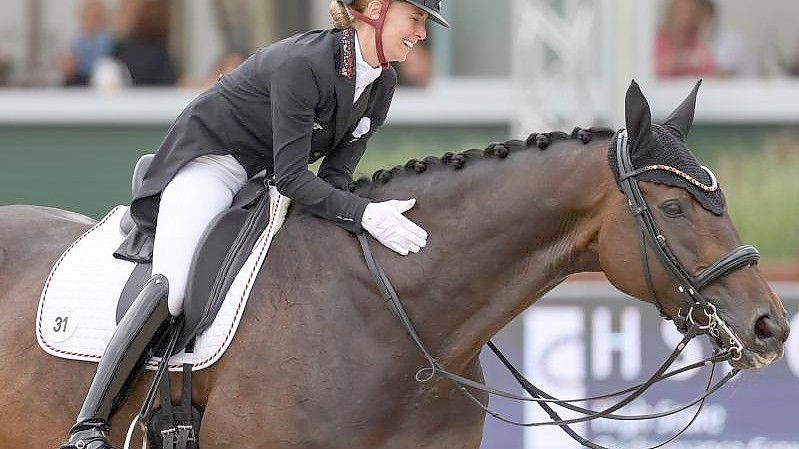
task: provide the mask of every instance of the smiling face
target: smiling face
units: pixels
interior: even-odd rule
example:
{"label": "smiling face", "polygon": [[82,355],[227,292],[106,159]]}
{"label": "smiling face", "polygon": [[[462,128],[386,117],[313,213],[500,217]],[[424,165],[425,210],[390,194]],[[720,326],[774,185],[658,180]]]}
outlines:
{"label": "smiling face", "polygon": [[[410,52],[417,43],[427,38],[427,20],[428,14],[410,3],[396,0],[391,3],[386,14],[386,20],[383,26],[383,52],[388,62],[401,62],[405,60]],[[365,14],[374,20],[380,17],[380,9],[383,5],[383,1],[373,0],[366,7]],[[359,27],[357,31],[371,33],[372,28]],[[373,47],[372,40],[367,39],[368,45]]]}
{"label": "smiling face", "polygon": [[427,35],[426,26],[428,13],[407,2],[401,1],[393,1],[388,11],[382,37],[385,57],[390,62],[396,61],[400,62],[405,61],[409,53],[418,42],[425,40]]}
{"label": "smiling face", "polygon": [[372,0],[362,6],[363,10],[357,9],[357,1],[355,10],[367,17],[355,21],[352,25],[358,33],[362,51],[366,60],[372,67],[376,67],[383,62],[403,62],[416,44],[425,39],[427,35],[426,24],[429,14],[411,3],[400,0],[391,1],[385,14],[381,38],[385,60],[381,61],[378,56],[376,48],[375,29],[375,24],[368,22],[379,20],[384,3],[382,0]]}

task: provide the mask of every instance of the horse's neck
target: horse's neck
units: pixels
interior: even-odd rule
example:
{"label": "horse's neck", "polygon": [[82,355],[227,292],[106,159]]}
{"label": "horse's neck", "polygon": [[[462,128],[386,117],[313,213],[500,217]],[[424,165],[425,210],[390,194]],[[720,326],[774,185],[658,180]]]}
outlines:
{"label": "horse's neck", "polygon": [[412,187],[394,189],[419,199],[412,217],[429,231],[428,247],[419,254],[410,256],[414,264],[401,263],[394,267],[406,293],[403,298],[422,337],[442,362],[456,370],[478,355],[482,345],[512,319],[570,274],[582,271],[599,271],[595,249],[601,218],[600,210],[609,190],[616,188],[606,160],[606,142],[597,142],[588,147],[577,141],[568,141],[543,152],[532,148],[511,154],[506,160],[472,162],[459,172],[420,175],[412,182],[398,182]]}

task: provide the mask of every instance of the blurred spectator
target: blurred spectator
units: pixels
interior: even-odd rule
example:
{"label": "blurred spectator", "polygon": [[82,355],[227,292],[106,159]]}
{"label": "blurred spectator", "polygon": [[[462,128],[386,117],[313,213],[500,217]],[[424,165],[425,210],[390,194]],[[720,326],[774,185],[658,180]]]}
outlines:
{"label": "blurred spectator", "polygon": [[127,34],[120,38],[111,54],[126,66],[133,86],[166,86],[175,84],[176,78],[171,58],[167,48],[170,18],[168,0],[139,0],[137,1],[124,1],[120,8],[121,16],[117,21],[120,31]]}
{"label": "blurred spectator", "polygon": [[124,37],[130,35],[135,24],[134,22],[138,19],[140,10],[145,0],[119,0],[113,19],[114,32],[117,37]]}
{"label": "blurred spectator", "polygon": [[751,76],[757,74],[757,60],[751,53],[743,36],[739,33],[725,28],[720,24],[716,4],[711,0],[699,0],[701,23],[701,33],[705,35],[700,37],[707,42],[711,51],[715,70],[713,75],[720,76]]}
{"label": "blurred spectator", "polygon": [[707,32],[704,27],[706,23],[699,0],[671,0],[667,7],[657,35],[655,60],[657,77],[700,76],[714,75],[715,71],[715,66],[711,50],[705,39]]}
{"label": "blurred spectator", "polygon": [[101,0],[83,0],[80,9],[80,34],[73,43],[69,53],[62,56],[59,61],[63,78],[65,85],[74,85],[83,86],[88,85],[97,61],[109,54],[114,42],[113,37],[107,26],[105,6]]}
{"label": "blurred spectator", "polygon": [[13,60],[10,56],[7,56],[0,53],[0,87],[10,86],[11,80],[14,67]]}
{"label": "blurred spectator", "polygon": [[400,85],[404,86],[424,88],[428,86],[433,78],[434,70],[433,57],[428,42],[424,41],[416,44],[403,63],[397,65]]}
{"label": "blurred spectator", "polygon": [[[777,60],[776,64],[780,73],[785,74],[789,76],[795,77],[799,77],[799,46],[797,46],[793,54],[793,58],[787,58],[783,56],[779,55],[774,58]],[[777,49],[773,51],[777,54]]]}
{"label": "blurred spectator", "polygon": [[212,5],[215,19],[219,28],[224,48],[233,49],[243,54],[250,54],[259,48],[280,39],[276,32],[277,14],[277,0],[213,0]]}
{"label": "blurred spectator", "polygon": [[790,76],[794,77],[799,76],[799,51],[797,51],[793,61],[784,62],[784,61],[780,64],[782,69]]}

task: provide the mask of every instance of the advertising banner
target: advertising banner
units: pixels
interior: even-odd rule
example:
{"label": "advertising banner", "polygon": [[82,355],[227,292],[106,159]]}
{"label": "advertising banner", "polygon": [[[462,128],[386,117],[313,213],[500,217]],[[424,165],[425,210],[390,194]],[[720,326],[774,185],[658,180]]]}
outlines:
{"label": "advertising banner", "polygon": [[[539,387],[558,398],[579,398],[617,391],[647,380],[673,350],[681,338],[673,324],[660,318],[654,307],[625,296],[605,283],[567,283],[532,307],[524,316],[524,372]],[[787,343],[783,359],[761,370],[744,371],[708,399],[701,414],[683,435],[665,447],[671,448],[717,449],[799,449],[799,428],[796,424],[795,412],[799,397],[799,338],[792,334]],[[616,449],[646,448],[667,440],[682,429],[693,416],[696,406],[676,415],[653,420],[635,421],[598,420],[574,426],[580,434],[604,446]],[[676,407],[691,401],[704,393],[711,369],[704,368],[679,375],[659,383],[641,397],[617,413],[629,415],[651,414]],[[524,449],[581,447],[557,427],[526,428],[524,435]],[[673,366],[675,368],[699,361],[712,354],[708,338],[703,336],[693,340]],[[795,330],[799,327],[799,288],[794,284],[773,285],[784,301]],[[546,421],[550,418],[533,402],[524,405],[524,421]],[[619,398],[580,404],[596,410],[601,410],[617,403]],[[718,380],[729,371],[729,364],[718,364],[714,379]],[[561,418],[581,416],[563,411]]]}

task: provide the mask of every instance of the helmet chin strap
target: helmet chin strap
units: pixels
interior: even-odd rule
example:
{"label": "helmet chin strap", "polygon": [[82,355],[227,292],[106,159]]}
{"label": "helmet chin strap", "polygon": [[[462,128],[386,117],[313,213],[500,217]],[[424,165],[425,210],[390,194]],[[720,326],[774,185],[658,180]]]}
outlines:
{"label": "helmet chin strap", "polygon": [[378,20],[373,19],[355,10],[348,5],[346,7],[350,14],[357,19],[369,24],[375,28],[375,40],[376,50],[379,62],[384,71],[389,68],[389,64],[385,57],[383,49],[382,33],[386,18],[386,14],[392,0],[382,0],[383,2]]}

